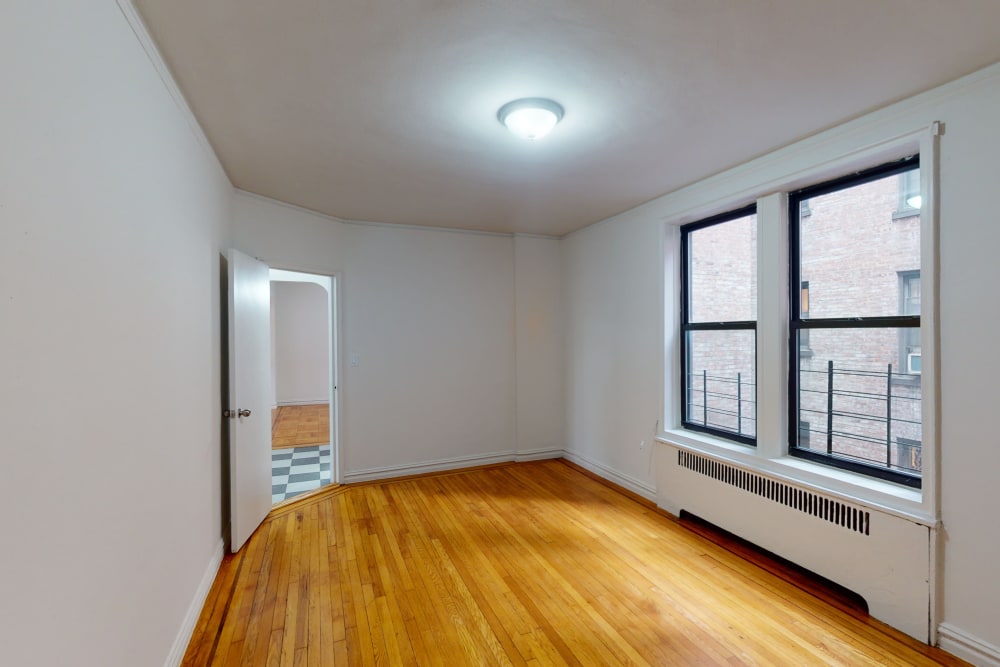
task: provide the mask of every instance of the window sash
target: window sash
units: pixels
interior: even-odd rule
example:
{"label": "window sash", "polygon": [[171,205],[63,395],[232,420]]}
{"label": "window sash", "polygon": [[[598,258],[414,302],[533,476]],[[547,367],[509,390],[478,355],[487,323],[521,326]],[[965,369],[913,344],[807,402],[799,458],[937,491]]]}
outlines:
{"label": "window sash", "polygon": [[833,467],[839,468],[921,489],[921,474],[907,474],[892,468],[865,463],[837,455],[800,447],[801,422],[800,403],[800,333],[816,329],[900,328],[920,331],[920,314],[870,317],[803,318],[801,298],[801,254],[800,239],[802,219],[802,204],[811,198],[839,191],[919,168],[919,156],[913,156],[902,160],[852,174],[806,188],[790,194],[788,203],[789,221],[788,237],[789,249],[789,307],[788,448],[788,454]]}
{"label": "window sash", "polygon": [[[756,436],[749,436],[723,429],[701,424],[691,421],[689,413],[690,404],[689,399],[691,387],[688,380],[691,375],[688,340],[688,333],[696,331],[754,331],[755,376],[752,381],[756,386],[756,320],[721,321],[711,322],[690,322],[691,298],[691,267],[690,244],[691,233],[716,225],[722,224],[756,214],[756,203],[745,207],[682,226],[680,247],[681,265],[681,328],[680,342],[681,362],[680,393],[681,423],[683,428],[713,435],[752,446],[756,446]],[[754,406],[754,418],[756,418],[756,400]]]}

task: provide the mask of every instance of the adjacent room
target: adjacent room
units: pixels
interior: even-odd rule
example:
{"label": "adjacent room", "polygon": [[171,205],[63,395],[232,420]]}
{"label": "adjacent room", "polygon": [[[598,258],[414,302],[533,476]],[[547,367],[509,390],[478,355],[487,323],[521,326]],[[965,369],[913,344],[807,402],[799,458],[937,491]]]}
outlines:
{"label": "adjacent room", "polygon": [[999,449],[989,416],[996,412],[1000,302],[988,292],[1000,279],[1000,228],[992,199],[1000,180],[1000,4],[994,0],[724,0],[362,3],[162,0],[12,1],[0,6],[0,406],[7,514],[0,553],[0,663],[26,666],[464,664],[967,664],[1000,667]]}
{"label": "adjacent room", "polygon": [[336,323],[333,316],[333,277],[270,268],[270,302],[271,466],[272,503],[276,504],[329,485],[331,481],[331,433],[331,394],[336,390],[333,348]]}

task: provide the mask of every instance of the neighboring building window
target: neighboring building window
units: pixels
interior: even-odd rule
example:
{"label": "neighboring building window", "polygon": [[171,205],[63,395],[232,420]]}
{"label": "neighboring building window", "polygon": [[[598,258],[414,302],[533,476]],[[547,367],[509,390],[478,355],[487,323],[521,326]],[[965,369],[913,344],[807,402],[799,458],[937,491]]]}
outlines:
{"label": "neighboring building window", "polygon": [[[900,352],[899,365],[900,373],[910,376],[910,379],[916,379],[921,374],[922,362],[920,332],[919,328],[905,328],[900,331]],[[899,272],[899,315],[920,315],[921,309],[920,270],[910,270]]]}
{"label": "neighboring building window", "polygon": [[799,442],[800,446],[808,447],[811,440],[811,427],[809,421],[799,420]]}
{"label": "neighboring building window", "polygon": [[915,440],[903,437],[897,438],[897,454],[900,466],[919,473],[922,468],[922,444],[919,440]]}
{"label": "neighboring building window", "polygon": [[897,199],[896,208],[893,214],[893,219],[907,218],[919,215],[922,202],[920,187],[920,173],[918,168],[900,174],[897,183]]}
{"label": "neighboring building window", "polygon": [[811,215],[811,211],[807,200],[802,200],[804,201],[800,202],[799,215],[800,221],[802,221],[806,218]]}
{"label": "neighboring building window", "polygon": [[[800,292],[800,317],[803,319],[809,319],[809,281],[802,281]],[[812,356],[812,351],[809,345],[809,329],[801,329],[798,336],[799,344],[799,355]]]}
{"label": "neighboring building window", "polygon": [[[906,181],[919,183],[917,156],[798,191],[790,196],[790,283],[792,287],[790,322],[793,352],[800,352],[805,343],[812,355],[791,354],[789,454],[912,486],[920,487],[921,394],[920,377],[920,281],[920,238],[919,209],[914,213],[917,224],[893,222]],[[809,225],[801,224],[802,202],[808,202]],[[811,424],[804,432],[802,422]]]}
{"label": "neighboring building window", "polygon": [[681,334],[683,427],[710,433],[751,445],[756,442],[756,309],[757,251],[756,207],[752,206],[683,226],[681,230],[682,282]]}

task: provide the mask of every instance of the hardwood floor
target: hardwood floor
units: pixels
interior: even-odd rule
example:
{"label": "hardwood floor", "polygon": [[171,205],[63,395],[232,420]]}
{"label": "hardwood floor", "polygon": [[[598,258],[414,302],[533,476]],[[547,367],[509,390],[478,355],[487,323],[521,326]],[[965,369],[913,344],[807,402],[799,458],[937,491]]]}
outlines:
{"label": "hardwood floor", "polygon": [[330,442],[329,404],[323,404],[292,406],[279,406],[276,413],[272,418],[272,448],[276,449],[308,445],[324,444]]}
{"label": "hardwood floor", "polygon": [[560,460],[495,466],[451,473],[341,487],[272,513],[239,554],[226,557],[207,601],[184,660],[184,665],[623,665],[759,664],[764,665],[906,665],[965,664],[945,653],[923,645],[858,612],[831,605],[688,530],[653,507],[612,489]]}

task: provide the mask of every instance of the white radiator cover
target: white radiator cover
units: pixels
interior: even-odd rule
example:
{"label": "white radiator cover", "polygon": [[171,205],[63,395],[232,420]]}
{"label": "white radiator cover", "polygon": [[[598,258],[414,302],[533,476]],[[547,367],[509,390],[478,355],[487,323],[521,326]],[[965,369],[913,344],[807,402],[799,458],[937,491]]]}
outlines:
{"label": "white radiator cover", "polygon": [[729,462],[667,446],[657,458],[657,505],[674,515],[687,511],[754,544],[858,593],[868,602],[870,615],[927,644],[930,640],[930,529],[907,519],[856,504]]}

